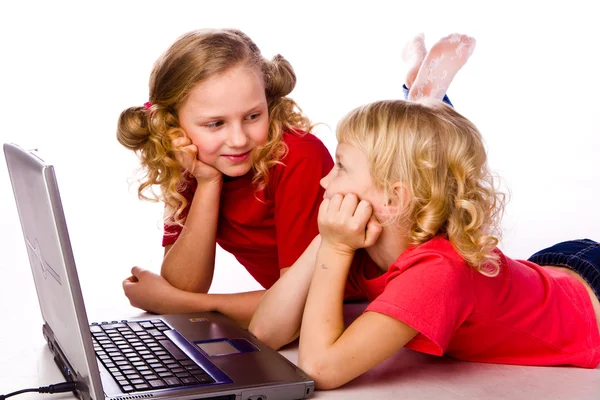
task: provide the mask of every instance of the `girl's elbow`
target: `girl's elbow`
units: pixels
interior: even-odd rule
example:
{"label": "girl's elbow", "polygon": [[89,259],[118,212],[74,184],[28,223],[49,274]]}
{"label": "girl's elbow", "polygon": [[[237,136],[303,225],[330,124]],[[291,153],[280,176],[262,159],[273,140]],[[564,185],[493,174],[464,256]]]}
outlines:
{"label": "girl's elbow", "polygon": [[278,350],[287,343],[282,343],[272,331],[257,323],[252,320],[248,328],[249,332],[257,338],[261,342],[266,345],[275,350]]}
{"label": "girl's elbow", "polygon": [[298,363],[299,368],[301,369],[313,379],[315,383],[315,387],[320,390],[329,390],[337,388],[343,384],[343,382],[339,382],[336,378],[334,370],[324,362],[316,359],[299,358]]}

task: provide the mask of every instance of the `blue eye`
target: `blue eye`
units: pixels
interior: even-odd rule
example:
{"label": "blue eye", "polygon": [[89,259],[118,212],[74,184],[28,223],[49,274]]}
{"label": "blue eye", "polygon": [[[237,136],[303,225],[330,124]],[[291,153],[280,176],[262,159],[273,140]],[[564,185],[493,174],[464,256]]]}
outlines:
{"label": "blue eye", "polygon": [[208,128],[217,128],[223,125],[223,121],[218,121],[216,122],[212,122],[205,125]]}

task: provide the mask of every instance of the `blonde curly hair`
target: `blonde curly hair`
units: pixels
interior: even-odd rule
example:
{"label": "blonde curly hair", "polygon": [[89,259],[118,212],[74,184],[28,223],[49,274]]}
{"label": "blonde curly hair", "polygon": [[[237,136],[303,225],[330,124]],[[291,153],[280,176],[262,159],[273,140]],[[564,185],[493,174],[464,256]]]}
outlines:
{"label": "blonde curly hair", "polygon": [[[410,240],[412,245],[421,245],[439,234],[446,234],[452,245],[465,261],[484,275],[495,276],[499,271],[499,256],[494,250],[501,236],[500,221],[505,205],[505,195],[497,190],[496,180],[487,167],[487,157],[481,135],[476,126],[448,105],[436,100],[426,99],[417,102],[410,102],[401,100],[376,102],[354,109],[338,124],[337,138],[340,143],[347,143],[362,149],[367,155],[374,184],[390,199],[395,198],[405,212],[396,218],[407,218],[410,225]],[[393,185],[398,182],[404,183],[411,194],[410,204],[401,204],[402,198],[395,193]]]}
{"label": "blonde curly hair", "polygon": [[[292,66],[279,54],[271,60],[265,59],[254,42],[241,31],[232,29],[204,29],[190,32],[183,35],[156,61],[150,77],[149,107],[139,106],[126,109],[120,114],[117,130],[117,139],[126,148],[134,151],[140,159],[143,173],[137,195],[143,200],[163,200],[166,206],[165,221],[182,225],[185,218],[184,211],[189,203],[181,193],[185,188],[190,176],[176,160],[172,140],[185,134],[178,121],[178,111],[187,99],[190,92],[196,85],[241,64],[257,69],[263,74],[269,114],[268,138],[266,144],[255,150],[253,182],[260,191],[268,185],[268,170],[282,159],[288,150],[282,139],[284,131],[298,134],[311,131],[310,122],[293,100],[286,97],[295,87],[296,77]],[[157,186],[161,189],[157,195],[152,189]]]}

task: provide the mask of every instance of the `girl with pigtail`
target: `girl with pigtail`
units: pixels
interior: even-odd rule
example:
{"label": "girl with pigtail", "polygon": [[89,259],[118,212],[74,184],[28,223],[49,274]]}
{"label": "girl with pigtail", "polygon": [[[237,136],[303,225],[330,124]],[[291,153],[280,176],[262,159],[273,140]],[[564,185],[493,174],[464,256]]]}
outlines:
{"label": "girl with pigtail", "polygon": [[[216,243],[232,254],[264,288],[270,288],[296,260],[318,233],[317,222],[318,207],[324,192],[318,182],[334,166],[331,156],[321,141],[310,133],[311,124],[292,99],[285,97],[294,89],[296,78],[292,66],[280,54],[269,61],[263,57],[255,43],[241,31],[230,29],[215,30],[207,29],[187,33],[179,38],[155,63],[150,79],[149,101],[144,105],[124,110],[119,118],[117,136],[118,142],[138,155],[145,174],[139,188],[139,198],[148,198],[147,189],[160,188],[157,198],[165,203],[164,256],[160,275],[133,266],[132,276],[123,281],[124,291],[133,306],[160,314],[206,311],[219,311],[246,327],[264,291],[229,294],[207,294],[213,278]],[[348,296],[356,295],[349,288]]]}

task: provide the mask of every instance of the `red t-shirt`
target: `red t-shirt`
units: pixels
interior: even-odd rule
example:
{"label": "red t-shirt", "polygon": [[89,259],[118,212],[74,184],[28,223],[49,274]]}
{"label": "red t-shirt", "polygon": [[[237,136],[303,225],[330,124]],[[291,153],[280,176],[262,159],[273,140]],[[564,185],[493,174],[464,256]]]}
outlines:
{"label": "red t-shirt", "polygon": [[496,249],[501,258],[500,274],[495,277],[487,277],[467,265],[446,238],[437,237],[421,245],[408,249],[396,260],[385,274],[377,277],[368,258],[351,273],[351,279],[365,291],[371,302],[366,310],[385,314],[404,322],[420,332],[405,346],[414,350],[435,355],[445,354],[454,358],[469,361],[525,365],[571,365],[595,369],[600,363],[600,337],[594,312],[588,293],[582,284],[564,271],[541,267],[531,262],[510,259]]}
{"label": "red t-shirt", "polygon": [[[328,150],[318,138],[311,134],[299,135],[284,133],[283,138],[289,149],[287,155],[269,171],[269,183],[266,189],[258,192],[252,183],[253,171],[240,178],[224,181],[221,194],[217,235],[217,243],[225,250],[231,253],[263,287],[269,288],[280,278],[280,269],[291,266],[304,251],[318,233],[317,219],[319,207],[324,193],[319,181],[333,168],[333,160]],[[181,231],[181,227],[176,225],[166,225],[163,246],[174,244]],[[197,185],[196,180],[192,178],[183,194],[190,203]]]}

